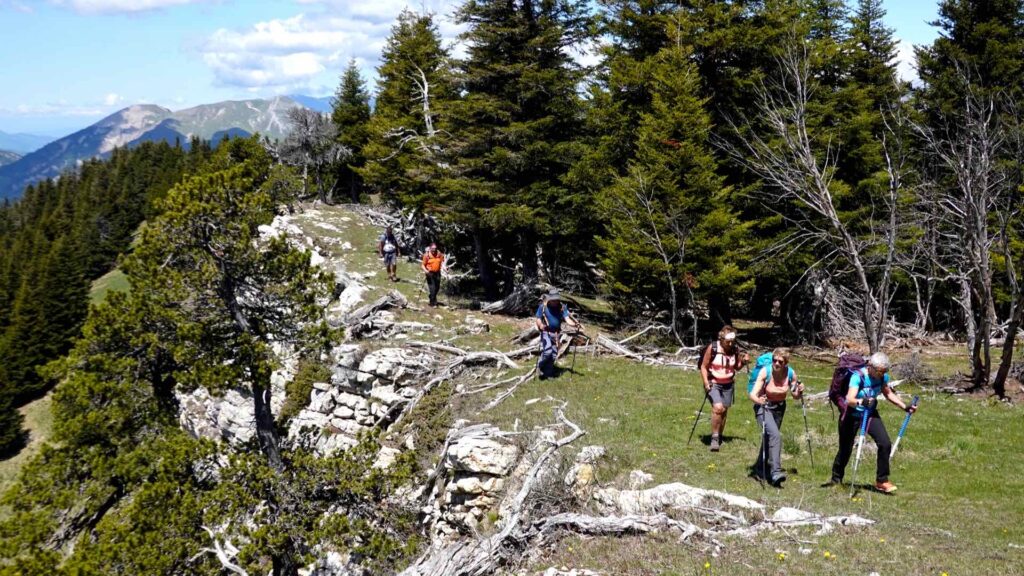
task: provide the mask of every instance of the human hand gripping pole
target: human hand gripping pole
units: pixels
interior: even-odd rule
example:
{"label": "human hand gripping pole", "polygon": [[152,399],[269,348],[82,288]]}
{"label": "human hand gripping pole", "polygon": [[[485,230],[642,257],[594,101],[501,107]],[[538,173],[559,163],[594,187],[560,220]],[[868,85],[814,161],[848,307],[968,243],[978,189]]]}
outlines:
{"label": "human hand gripping pole", "polygon": [[[908,410],[900,429],[897,437],[893,444],[890,454],[890,461],[891,461],[896,452],[902,437],[903,437],[908,426],[914,410]],[[915,409],[919,401],[919,396],[915,395],[910,406]]]}
{"label": "human hand gripping pole", "polygon": [[856,456],[854,464],[851,485],[851,498],[853,498],[856,492],[856,482],[857,472],[861,458],[861,457],[870,409],[864,408],[863,412],[858,441]]}

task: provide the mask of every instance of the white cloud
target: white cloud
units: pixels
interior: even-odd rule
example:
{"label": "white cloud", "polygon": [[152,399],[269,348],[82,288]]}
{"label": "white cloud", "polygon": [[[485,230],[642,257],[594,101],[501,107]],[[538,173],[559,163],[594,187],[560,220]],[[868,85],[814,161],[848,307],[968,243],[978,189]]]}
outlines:
{"label": "white cloud", "polygon": [[0,0],[0,9],[9,8],[22,13],[33,13],[34,11],[32,7],[26,3],[18,0]]}
{"label": "white cloud", "polygon": [[915,85],[920,84],[913,44],[907,40],[897,39],[897,64],[896,68],[899,78]]}
{"label": "white cloud", "polygon": [[242,31],[219,29],[201,47],[203,61],[212,69],[219,83],[247,88],[268,88],[305,85],[318,75],[333,68],[339,73],[350,56],[366,60],[377,59],[389,26],[335,17],[308,18],[301,14],[294,17],[258,23],[249,29]]}
{"label": "white cloud", "polygon": [[197,3],[206,3],[219,0],[50,0],[53,5],[69,8],[81,14],[104,14],[137,13],[182,5]]}
{"label": "white cloud", "polygon": [[75,117],[80,116],[98,116],[109,113],[109,111],[100,106],[80,105],[71,105],[61,102],[56,103],[34,104],[22,104],[18,105],[13,108],[0,108],[0,114],[18,116],[71,116]]}
{"label": "white cloud", "polygon": [[218,84],[240,87],[252,92],[287,93],[291,91],[315,91],[326,83],[335,82],[349,59],[354,58],[367,79],[372,81],[381,51],[399,13],[405,8],[433,10],[443,39],[452,40],[458,31],[448,18],[457,0],[426,0],[421,4],[398,0],[376,0],[355,2],[350,0],[295,0],[313,8],[316,12],[256,23],[247,29],[218,29],[198,47],[202,60],[211,68]]}
{"label": "white cloud", "polygon": [[114,106],[118,104],[124,100],[124,98],[118,94],[114,93],[108,93],[103,100],[104,105],[109,106]]}

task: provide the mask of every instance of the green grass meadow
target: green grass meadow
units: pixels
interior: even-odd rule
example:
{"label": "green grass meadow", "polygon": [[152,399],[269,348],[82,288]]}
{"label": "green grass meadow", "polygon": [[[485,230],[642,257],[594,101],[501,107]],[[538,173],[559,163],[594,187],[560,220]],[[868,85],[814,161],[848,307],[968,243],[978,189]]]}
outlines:
{"label": "green grass meadow", "polygon": [[[983,574],[1024,574],[1024,461],[1020,457],[1024,437],[1020,409],[1001,403],[948,395],[908,386],[901,394],[921,394],[921,403],[892,463],[891,479],[900,489],[892,496],[861,488],[852,501],[849,488],[824,488],[837,447],[836,425],[826,399],[808,402],[808,417],[815,467],[810,464],[799,401],[789,400],[785,417],[783,465],[790,477],[782,489],[765,488],[747,475],[757,455],[760,434],[748,398],[740,396],[729,413],[724,448],[717,454],[708,451],[708,406],[689,446],[686,440],[703,396],[698,373],[608,358],[578,357],[571,382],[567,371],[552,381],[530,381],[491,412],[479,414],[477,419],[520,429],[552,423],[552,402],[525,402],[550,397],[568,401],[568,416],[589,432],[577,444],[606,446],[607,458],[598,466],[597,479],[603,485],[624,485],[630,471],[637,468],[654,475],[654,483],[679,482],[744,495],[767,504],[769,513],[785,505],[829,515],[856,514],[878,521],[874,527],[843,529],[817,537],[810,528],[763,534],[753,541],[726,538],[717,554],[698,541],[682,545],[670,536],[638,538],[568,538],[558,549],[538,560],[533,568],[561,565],[618,574]],[[794,359],[793,364],[810,393],[826,391],[832,367]],[[868,438],[857,479],[859,485],[873,484],[876,452]],[[893,440],[905,413],[885,402],[880,411]],[[492,394],[463,408],[468,413],[491,398]],[[852,477],[852,460],[846,472],[847,483]],[[564,369],[572,362],[569,356],[560,362]],[[737,390],[745,390],[745,373]]]}

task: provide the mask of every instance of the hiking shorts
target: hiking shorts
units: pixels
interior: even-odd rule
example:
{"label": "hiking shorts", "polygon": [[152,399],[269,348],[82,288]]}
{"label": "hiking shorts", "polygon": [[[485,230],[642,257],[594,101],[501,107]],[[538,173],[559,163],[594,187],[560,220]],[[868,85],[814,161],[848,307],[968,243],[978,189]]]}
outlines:
{"label": "hiking shorts", "polygon": [[384,262],[386,266],[396,265],[397,261],[397,252],[384,252]]}
{"label": "hiking shorts", "polygon": [[735,384],[716,384],[712,383],[709,395],[713,404],[721,404],[727,407],[731,406],[734,402]]}

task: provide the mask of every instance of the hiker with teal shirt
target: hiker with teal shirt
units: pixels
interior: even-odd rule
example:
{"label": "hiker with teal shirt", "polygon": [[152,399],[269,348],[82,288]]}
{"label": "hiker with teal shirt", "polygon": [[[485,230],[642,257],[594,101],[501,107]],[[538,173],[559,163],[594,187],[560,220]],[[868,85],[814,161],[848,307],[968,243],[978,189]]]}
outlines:
{"label": "hiker with teal shirt", "polygon": [[578,328],[578,324],[570,317],[568,309],[561,301],[559,292],[552,288],[544,297],[537,310],[535,317],[536,325],[540,333],[541,353],[538,362],[538,370],[541,379],[555,377],[555,363],[558,353],[558,345],[563,321],[573,328]]}
{"label": "hiker with teal shirt", "polygon": [[830,484],[837,484],[841,483],[846,467],[853,452],[854,443],[861,426],[862,419],[867,416],[866,432],[875,442],[877,449],[876,481],[875,487],[879,492],[888,493],[895,492],[897,488],[889,479],[891,442],[877,409],[877,398],[881,395],[894,405],[907,412],[912,413],[916,411],[916,406],[906,404],[889,385],[890,380],[889,373],[890,362],[887,355],[881,352],[876,352],[869,357],[866,367],[859,369],[851,375],[846,396],[847,409],[839,418],[839,450],[834,461]]}
{"label": "hiker with teal shirt", "polygon": [[795,399],[801,399],[804,385],[797,380],[795,371],[789,367],[790,352],[789,348],[776,348],[771,354],[771,365],[755,370],[757,374],[749,396],[754,404],[757,421],[762,428],[762,440],[757,461],[752,471],[778,488],[786,478],[781,465],[782,442],[781,425],[785,414],[787,392]]}

